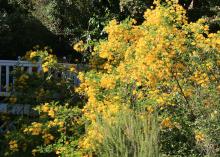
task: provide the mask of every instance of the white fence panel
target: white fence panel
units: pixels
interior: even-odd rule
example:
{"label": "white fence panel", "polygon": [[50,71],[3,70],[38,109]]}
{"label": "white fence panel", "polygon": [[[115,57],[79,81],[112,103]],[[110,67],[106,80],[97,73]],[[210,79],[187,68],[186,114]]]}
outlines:
{"label": "white fence panel", "polygon": [[10,87],[14,88],[13,87],[14,79],[12,75],[11,76],[11,71],[16,67],[22,67],[23,69],[27,69],[28,74],[33,72],[33,67],[37,68],[37,72],[40,72],[41,70],[41,65],[38,63],[34,64],[30,62],[26,61],[14,60],[0,60],[0,96],[10,96]]}
{"label": "white fence panel", "polygon": [[[10,94],[11,89],[13,89],[14,79],[12,75],[11,74],[12,70],[16,67],[20,67],[24,70],[30,74],[33,73],[33,69],[35,68],[37,70],[35,71],[39,73],[42,71],[42,67],[40,63],[35,63],[35,64],[28,61],[12,60],[0,60],[0,96],[6,97],[11,95]],[[61,72],[61,77],[66,78],[72,78],[74,82],[75,85],[79,85],[80,81],[79,80],[76,76],[75,74],[68,72]],[[66,67],[74,66],[80,69],[79,67],[83,66],[81,65],[77,65],[65,63],[60,63],[61,66],[62,64],[65,68]]]}

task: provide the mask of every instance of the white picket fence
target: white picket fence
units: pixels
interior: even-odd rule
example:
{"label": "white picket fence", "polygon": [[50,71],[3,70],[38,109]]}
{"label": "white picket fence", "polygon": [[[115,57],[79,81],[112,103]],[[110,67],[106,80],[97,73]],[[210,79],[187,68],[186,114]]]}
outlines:
{"label": "white picket fence", "polygon": [[14,79],[11,73],[15,67],[20,67],[25,70],[29,73],[31,73],[33,72],[33,68],[36,68],[38,73],[39,72],[40,72],[42,68],[41,69],[41,64],[38,63],[34,64],[30,62],[26,61],[14,60],[0,60],[0,96],[9,96],[10,94],[10,87],[13,87]]}
{"label": "white picket fence", "polygon": [[[13,86],[15,78],[13,77],[12,72],[15,67],[20,67],[25,71],[31,74],[33,71],[38,72],[38,73],[42,71],[42,68],[40,63],[33,63],[28,61],[12,60],[0,60],[0,96],[6,97],[10,96],[11,90],[13,90]],[[67,73],[69,74],[63,73],[62,72],[62,76],[68,77],[72,77],[75,84],[79,84],[79,81],[75,75],[74,77],[74,74]],[[74,66],[73,64],[61,63],[59,63],[66,67],[73,66]],[[75,66],[77,66],[76,64]]]}

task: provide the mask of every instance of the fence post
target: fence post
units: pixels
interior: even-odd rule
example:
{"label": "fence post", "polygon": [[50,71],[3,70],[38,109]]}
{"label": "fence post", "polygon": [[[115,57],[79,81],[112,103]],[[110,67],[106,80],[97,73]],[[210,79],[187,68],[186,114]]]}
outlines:
{"label": "fence post", "polygon": [[31,74],[32,74],[32,66],[29,66],[28,69],[28,73]]}
{"label": "fence post", "polygon": [[9,92],[9,74],[10,76],[9,66],[6,66],[6,92]]}
{"label": "fence post", "polygon": [[2,90],[2,76],[1,78],[2,74],[2,66],[0,66],[0,93]]}
{"label": "fence post", "polygon": [[37,73],[40,73],[42,70],[42,65],[41,61],[38,62]]}

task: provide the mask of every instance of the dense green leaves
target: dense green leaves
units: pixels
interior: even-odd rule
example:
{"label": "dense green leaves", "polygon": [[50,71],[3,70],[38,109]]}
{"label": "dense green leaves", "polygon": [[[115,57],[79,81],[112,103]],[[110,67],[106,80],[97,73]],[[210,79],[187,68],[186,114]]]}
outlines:
{"label": "dense green leaves", "polygon": [[[143,12],[153,4],[153,0],[92,0],[94,1],[86,0],[47,0],[43,1],[35,0],[0,0],[0,45],[3,49],[0,50],[0,57],[16,57],[23,54],[34,46],[37,45],[43,46],[47,45],[52,47],[58,55],[70,55],[72,50],[71,45],[81,39],[85,41],[92,40],[96,40],[103,37],[103,28],[110,19],[115,18],[120,21],[129,16],[136,19],[139,24],[143,21]],[[219,8],[220,0],[179,0],[179,2],[184,8],[188,10],[189,19],[194,21],[203,16],[209,17],[211,25],[211,31],[215,31],[219,29]]]}

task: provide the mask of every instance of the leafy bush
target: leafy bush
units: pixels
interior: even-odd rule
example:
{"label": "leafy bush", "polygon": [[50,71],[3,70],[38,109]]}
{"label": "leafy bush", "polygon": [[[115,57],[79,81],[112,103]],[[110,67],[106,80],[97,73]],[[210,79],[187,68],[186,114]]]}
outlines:
{"label": "leafy bush", "polygon": [[97,115],[102,119],[111,123],[119,112],[125,108],[136,109],[141,107],[150,110],[157,110],[158,114],[158,120],[160,124],[160,135],[161,153],[170,156],[218,156],[220,147],[217,136],[220,127],[218,123],[219,103],[219,49],[220,51],[219,42],[220,32],[214,33],[209,33],[209,28],[205,19],[200,19],[196,22],[188,23],[185,10],[174,1],[154,1],[155,8],[149,9],[144,14],[145,21],[141,25],[137,25],[135,20],[128,19],[120,23],[113,19],[105,29],[108,35],[107,40],[101,40],[95,48],[91,61],[91,70],[87,72],[78,74],[81,79],[81,85],[78,89],[79,93],[86,96],[88,100],[83,110],[88,122],[86,129],[86,134],[84,138],[81,142],[81,147],[87,152],[97,152],[102,140],[97,143],[97,138],[104,136],[96,131],[99,125],[96,119]]}
{"label": "leafy bush", "polygon": [[124,110],[117,113],[116,117],[112,125],[109,124],[109,122],[98,117],[97,122],[99,127],[98,130],[103,136],[104,134],[101,145],[98,150],[97,155],[103,157],[125,157],[129,156],[136,157],[159,157],[159,151],[158,138],[159,128],[157,122],[157,114],[148,113],[145,111],[137,111],[135,112],[131,110]]}
{"label": "leafy bush", "polygon": [[31,106],[31,110],[36,110],[36,114],[12,116],[5,115],[8,117],[8,121],[14,124],[14,128],[10,128],[5,134],[5,139],[1,142],[8,146],[6,149],[0,151],[5,156],[48,156],[46,155],[55,156],[80,156],[80,152],[78,151],[77,142],[84,130],[84,125],[81,116],[81,109],[82,104],[79,100],[79,98],[74,89],[76,85],[73,78],[76,68],[74,65],[68,64],[64,65],[59,63],[56,57],[46,48],[42,50],[35,49],[28,52],[24,59],[34,63],[42,63],[42,70],[39,74],[36,69],[31,74],[18,66],[14,72],[16,78],[14,91],[9,99],[10,103],[23,104],[27,104]]}
{"label": "leafy bush", "polygon": [[27,60],[31,62],[36,63],[42,64],[42,71],[39,73],[37,68],[33,69],[33,73],[29,73],[20,67],[16,67],[14,73],[14,77],[16,78],[14,87],[14,91],[10,100],[14,103],[24,104],[37,105],[41,103],[53,101],[60,101],[66,103],[71,103],[73,100],[73,98],[77,99],[77,95],[74,91],[74,86],[76,86],[76,80],[74,80],[75,76],[74,71],[76,67],[73,65],[67,63],[66,65],[60,64],[59,65],[58,60],[55,55],[52,54],[52,50],[46,48],[41,50],[35,48],[28,52],[24,58],[24,60]]}
{"label": "leafy bush", "polygon": [[17,117],[17,123],[16,128],[8,131],[5,135],[5,139],[4,143],[6,146],[3,151],[5,156],[67,156],[80,156],[81,153],[78,150],[78,141],[80,137],[84,131],[84,126],[83,122],[81,118],[81,110],[76,106],[74,107],[67,104],[62,105],[56,102],[49,102],[51,103],[39,104],[36,108],[40,116],[34,117]]}

